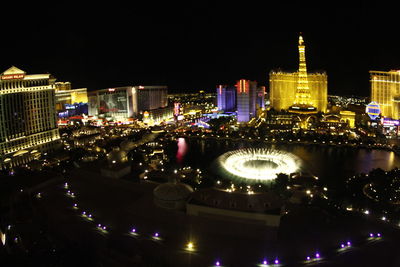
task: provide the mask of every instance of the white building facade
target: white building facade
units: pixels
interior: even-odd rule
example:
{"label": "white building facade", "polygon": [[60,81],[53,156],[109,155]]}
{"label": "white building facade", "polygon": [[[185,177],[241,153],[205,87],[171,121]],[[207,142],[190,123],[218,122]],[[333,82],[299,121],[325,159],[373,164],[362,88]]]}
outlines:
{"label": "white building facade", "polygon": [[56,119],[54,79],[50,74],[40,74],[28,75],[23,71],[15,67],[11,67],[0,75],[0,168],[13,167],[27,162],[38,156],[42,152],[48,151],[54,149],[59,143],[60,138]]}

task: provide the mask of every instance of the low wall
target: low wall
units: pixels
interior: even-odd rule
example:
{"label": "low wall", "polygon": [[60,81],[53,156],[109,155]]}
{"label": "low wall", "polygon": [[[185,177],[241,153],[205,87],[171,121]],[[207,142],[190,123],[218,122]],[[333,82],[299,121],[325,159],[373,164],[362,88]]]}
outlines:
{"label": "low wall", "polygon": [[261,224],[272,227],[279,227],[281,215],[277,215],[261,213],[246,212],[233,210],[222,209],[211,207],[187,203],[186,206],[186,214],[191,215],[212,218],[217,219],[221,219],[246,223],[257,224]]}

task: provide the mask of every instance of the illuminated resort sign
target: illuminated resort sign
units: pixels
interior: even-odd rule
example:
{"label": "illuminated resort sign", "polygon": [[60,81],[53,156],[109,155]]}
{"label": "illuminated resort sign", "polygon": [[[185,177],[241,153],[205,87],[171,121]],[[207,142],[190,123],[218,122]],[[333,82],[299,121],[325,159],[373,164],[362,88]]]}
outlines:
{"label": "illuminated resort sign", "polygon": [[379,104],[376,102],[370,102],[366,107],[366,112],[371,119],[371,120],[375,120],[380,114],[381,112]]}
{"label": "illuminated resort sign", "polygon": [[76,106],[72,104],[65,104],[65,109],[67,109],[68,111],[68,109],[72,110],[76,109]]}
{"label": "illuminated resort sign", "polygon": [[249,86],[250,88],[249,81],[245,80],[246,79],[242,79],[238,81],[236,85],[237,89],[237,92],[240,93],[248,93],[249,91]]}
{"label": "illuminated resort sign", "polygon": [[395,120],[387,118],[383,118],[382,120],[382,124],[385,126],[399,126],[400,124],[399,120]]}
{"label": "illuminated resort sign", "polygon": [[3,75],[1,76],[1,80],[8,80],[19,79],[23,79],[25,76],[25,74],[11,74],[9,75]]}
{"label": "illuminated resort sign", "polygon": [[181,112],[180,113],[181,109],[181,104],[177,102],[175,102],[174,105],[174,114],[175,116],[179,116]]}

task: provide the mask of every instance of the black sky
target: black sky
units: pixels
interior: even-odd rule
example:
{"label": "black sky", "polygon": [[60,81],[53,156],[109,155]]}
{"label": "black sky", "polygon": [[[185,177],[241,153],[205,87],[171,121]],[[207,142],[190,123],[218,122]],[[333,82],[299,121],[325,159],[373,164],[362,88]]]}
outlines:
{"label": "black sky", "polygon": [[210,1],[196,1],[182,6],[166,1],[161,6],[159,2],[147,1],[145,5],[115,1],[87,3],[83,2],[55,2],[49,3],[37,3],[25,4],[11,3],[1,9],[4,15],[0,17],[3,26],[0,44],[3,52],[0,67],[4,70],[13,64],[30,73],[50,72],[60,81],[71,81],[74,87],[86,87],[90,90],[127,85],[167,84],[172,91],[214,90],[216,83],[232,84],[240,78],[251,79],[268,86],[268,72],[277,68],[290,71],[296,70],[298,66],[297,40],[299,31],[303,32],[306,44],[306,54],[309,71],[325,70],[328,74],[328,94],[369,95],[369,69],[386,70],[400,68],[400,38],[397,28],[399,18],[396,7],[388,4],[369,7],[361,1],[333,2],[327,5],[325,0],[310,4],[271,4],[267,1],[256,5],[245,1],[235,4]]}

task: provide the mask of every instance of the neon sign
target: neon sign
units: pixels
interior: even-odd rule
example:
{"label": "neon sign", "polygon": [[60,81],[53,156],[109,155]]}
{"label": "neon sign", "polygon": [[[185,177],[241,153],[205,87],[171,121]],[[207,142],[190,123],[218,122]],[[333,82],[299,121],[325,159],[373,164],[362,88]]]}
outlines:
{"label": "neon sign", "polygon": [[23,74],[12,74],[10,75],[5,75],[1,76],[1,80],[6,80],[19,79],[23,79],[25,75]]}

